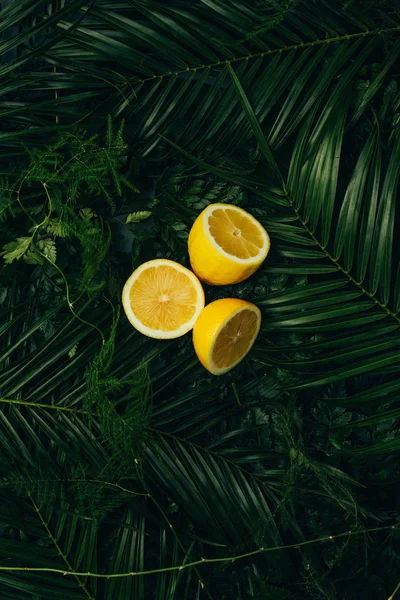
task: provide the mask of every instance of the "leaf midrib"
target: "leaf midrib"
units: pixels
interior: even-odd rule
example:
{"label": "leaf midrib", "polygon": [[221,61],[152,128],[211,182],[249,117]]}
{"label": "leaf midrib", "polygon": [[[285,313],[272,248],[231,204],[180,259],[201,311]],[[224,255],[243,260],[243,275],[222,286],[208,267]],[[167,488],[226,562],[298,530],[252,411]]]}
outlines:
{"label": "leaf midrib", "polygon": [[243,473],[263,487],[264,487],[266,482],[261,479],[244,467],[217,452],[214,451],[206,446],[202,446],[190,440],[165,431],[156,427],[147,427],[148,430],[158,435],[165,436],[170,438],[182,444],[186,444],[199,450],[207,455],[208,454],[213,457],[217,460],[224,462],[230,465],[235,469]]}
{"label": "leaf midrib", "polygon": [[302,218],[293,201],[287,192],[286,196],[297,218],[307,233],[318,247],[331,262],[335,265],[338,270],[348,278],[350,282],[356,286],[365,295],[391,317],[400,325],[400,318],[385,304],[380,301],[375,295],[370,292],[359,282],[351,275],[350,270],[346,270],[339,262],[329,251],[326,247],[325,248],[315,235],[309,228],[306,223]]}
{"label": "leaf midrib", "polygon": [[[375,35],[381,35],[397,31],[400,31],[400,25],[398,26],[383,28],[379,28],[372,30],[367,30],[355,33],[314,40],[307,42],[282,47],[241,56],[231,59],[222,60],[207,64],[199,65],[195,67],[189,67],[175,71],[171,71],[145,78],[134,78],[135,83],[140,84],[157,80],[162,80],[168,77],[176,77],[183,74],[221,67],[227,67],[228,65],[250,60],[250,59],[261,58],[295,50],[335,43],[352,40]],[[125,86],[131,85],[127,82]]]}

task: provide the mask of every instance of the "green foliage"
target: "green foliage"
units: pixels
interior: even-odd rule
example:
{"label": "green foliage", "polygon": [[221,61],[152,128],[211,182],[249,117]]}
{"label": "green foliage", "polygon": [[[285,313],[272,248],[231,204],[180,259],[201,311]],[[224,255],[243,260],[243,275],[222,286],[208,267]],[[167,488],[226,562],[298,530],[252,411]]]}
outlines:
{"label": "green foliage", "polygon": [[126,219],[126,224],[133,223],[138,223],[144,220],[145,220],[151,216],[151,211],[136,211],[136,212],[129,214]]}
{"label": "green foliage", "polygon": [[[399,153],[399,6],[388,2],[243,2],[236,0],[192,2],[13,0],[1,9],[3,34],[0,223],[3,265],[0,271],[0,596],[5,599],[90,598],[97,599],[312,599],[388,598],[396,589],[400,569],[398,528],[400,307],[398,179]],[[250,279],[234,287],[206,289],[207,300],[232,295],[253,300],[263,311],[263,329],[248,359],[225,377],[213,378],[197,362],[189,336],[169,342],[146,339],[119,314],[121,287],[137,264],[163,255],[188,265],[187,236],[195,217],[212,201],[243,205],[265,225],[271,237],[271,252],[262,268]],[[83,575],[7,570],[10,566],[77,572]],[[151,574],[97,579],[85,573],[121,575],[156,570]]]}
{"label": "green foliage", "polygon": [[6,264],[22,259],[29,264],[43,264],[46,260],[51,264],[56,263],[57,255],[56,238],[60,238],[64,252],[76,254],[76,241],[81,245],[80,257],[82,264],[79,288],[89,293],[104,286],[104,282],[95,279],[102,267],[111,241],[110,231],[105,208],[113,214],[115,210],[115,198],[123,198],[127,189],[136,194],[137,189],[120,171],[127,145],[123,141],[123,121],[115,131],[108,117],[104,146],[97,135],[88,136],[86,131],[77,129],[71,133],[61,132],[55,142],[42,149],[28,149],[29,159],[25,172],[15,172],[12,186],[9,179],[2,192],[21,229],[24,224],[32,236],[19,237],[3,245],[3,258]]}
{"label": "green foliage", "polygon": [[[113,461],[119,466],[113,465],[114,469],[125,469],[125,463],[133,460],[137,461],[136,455],[140,450],[143,440],[144,431],[149,422],[150,417],[149,402],[149,386],[150,382],[146,365],[136,367],[135,378],[121,380],[111,374],[110,370],[115,349],[115,345],[119,315],[119,308],[113,320],[108,340],[104,340],[101,349],[91,362],[85,372],[86,386],[87,390],[83,406],[90,417],[95,414],[98,420],[98,425],[105,444],[109,445],[113,451]],[[120,399],[123,398],[126,408],[122,414],[118,412],[115,400],[117,392]]]}
{"label": "green foliage", "polygon": [[29,263],[40,262],[40,255],[36,255],[30,249],[32,241],[32,237],[22,237],[15,240],[4,245],[5,252],[4,257],[6,264],[9,264],[13,262],[13,260],[18,260],[22,258]]}

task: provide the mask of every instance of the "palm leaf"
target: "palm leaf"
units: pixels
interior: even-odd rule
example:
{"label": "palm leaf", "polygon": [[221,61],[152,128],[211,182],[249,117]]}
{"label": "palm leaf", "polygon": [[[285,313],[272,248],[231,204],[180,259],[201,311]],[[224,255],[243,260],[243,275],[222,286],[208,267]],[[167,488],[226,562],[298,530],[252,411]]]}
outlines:
{"label": "palm leaf", "polygon": [[[259,486],[248,483],[240,471],[235,472],[225,463],[220,464],[210,455],[206,458],[194,447],[187,450],[182,442],[176,441],[173,445],[162,438],[156,446],[149,446],[146,452],[149,459],[149,475],[154,484],[163,486],[196,523],[198,531],[211,542],[230,546],[241,546],[253,543],[263,545],[267,538],[276,540],[278,535],[267,501]],[[237,514],[241,514],[241,520],[237,521]],[[260,532],[261,538],[253,538]],[[235,513],[235,521],[230,517]]]}
{"label": "palm leaf", "polygon": [[[316,121],[312,113],[301,130],[294,150],[288,176],[287,196],[290,205],[303,229],[326,258],[327,266],[280,265],[281,272],[304,274],[337,272],[341,275],[339,285],[345,285],[346,279],[352,286],[355,297],[365,297],[354,302],[354,296],[338,295],[338,302],[333,310],[329,299],[326,305],[320,301],[317,308],[308,300],[296,302],[299,312],[293,312],[292,306],[290,316],[280,314],[274,317],[267,311],[264,325],[266,329],[281,330],[331,332],[339,327],[362,327],[391,315],[395,325],[399,320],[388,304],[392,283],[390,272],[393,241],[393,225],[394,195],[397,185],[397,174],[392,173],[393,166],[398,159],[398,146],[396,140],[384,179],[382,191],[373,226],[375,230],[370,257],[370,277],[368,286],[354,278],[349,271],[350,253],[358,241],[357,215],[353,207],[349,208],[351,190],[355,188],[355,181],[365,177],[364,159],[367,152],[370,161],[376,157],[370,137],[353,172],[339,216],[339,228],[346,213],[352,217],[351,227],[346,226],[342,235],[340,227],[336,235],[336,255],[328,251],[333,224],[335,202],[339,202],[336,191],[339,171],[340,153],[348,110],[339,93],[335,92],[334,97],[324,108]],[[400,356],[397,350],[390,350],[399,343],[395,331],[388,341],[369,348],[368,352],[381,351],[378,358],[373,357],[364,359],[365,349],[355,346],[343,354],[343,361],[353,360],[352,367],[345,369],[341,368],[301,383],[299,387],[324,384],[358,374],[377,370],[383,366],[399,362]],[[232,71],[233,83],[245,113],[248,117],[260,148],[273,170],[281,177],[281,170],[272,156],[254,112],[236,75]],[[291,361],[284,362],[289,369],[303,368],[309,372],[319,366],[320,362],[310,358],[307,362]],[[340,235],[346,236],[346,265],[340,265]],[[366,211],[371,222],[370,196],[366,196]],[[382,337],[386,324],[374,330],[376,337]],[[382,289],[381,300],[375,297],[379,285]],[[286,223],[287,230],[295,234],[296,228]],[[285,295],[281,300],[283,314],[285,311]],[[360,256],[364,249],[364,240],[361,240]],[[274,266],[268,266],[266,272],[273,272]],[[362,187],[357,186],[357,194],[362,194]],[[340,359],[340,355],[335,354],[335,360]],[[268,229],[268,217],[264,221]],[[214,174],[220,170],[212,168]],[[397,303],[399,299],[395,298],[391,301]],[[338,108],[333,109],[335,100]],[[329,364],[329,354],[325,362]],[[349,316],[357,314],[356,319]]]}
{"label": "palm leaf", "polygon": [[[373,26],[360,12],[356,18],[349,8],[336,18],[337,8],[321,2],[318,23],[311,7],[306,4],[263,14],[260,28],[260,12],[240,2],[223,9],[218,2],[201,3],[195,10],[148,3],[135,2],[134,9],[128,1],[118,4],[105,2],[100,6],[82,8],[82,24],[64,21],[64,12],[75,9],[71,4],[52,14],[52,20],[45,25],[53,31],[73,29],[59,42],[56,34],[47,45],[42,56],[58,71],[47,75],[48,80],[57,85],[57,105],[59,118],[80,120],[79,108],[60,103],[66,85],[68,89],[81,79],[82,72],[92,81],[91,89],[96,91],[98,108],[88,116],[107,112],[136,121],[132,135],[144,154],[159,143],[158,134],[176,130],[176,140],[183,139],[191,149],[208,147],[213,149],[212,156],[231,153],[251,137],[251,129],[235,103],[234,93],[229,84],[228,68],[231,63],[238,72],[242,84],[251,90],[249,98],[259,122],[263,123],[280,103],[284,103],[271,128],[270,141],[274,146],[282,144],[313,107],[319,103],[346,64],[351,64],[341,77],[332,100],[332,106],[378,42]],[[398,51],[394,51],[373,83],[357,114],[361,115],[367,103],[380,89]],[[310,74],[320,68],[320,79],[312,88],[308,86]],[[15,6],[11,26],[15,24],[24,9]],[[12,43],[28,44],[29,34],[24,33]],[[37,87],[37,73],[31,73],[26,83]],[[40,108],[31,105],[31,114],[40,116]],[[24,109],[12,108],[14,120]],[[387,26],[388,35],[397,28]],[[371,40],[363,47],[365,35]],[[67,66],[68,81],[64,81]],[[118,70],[112,67],[118,63]]]}
{"label": "palm leaf", "polygon": [[[5,513],[8,502],[1,502],[2,520],[6,527],[19,531],[20,539],[1,538],[0,557],[12,559],[14,564],[18,563],[28,567],[32,565],[50,568],[56,568],[68,570],[81,568],[86,571],[96,570],[96,558],[94,551],[96,544],[96,524],[90,519],[83,520],[71,514],[68,505],[64,504],[57,509],[48,503],[48,496],[46,507],[42,506],[37,497],[30,495],[24,504],[17,505],[11,512]],[[31,594],[39,594],[44,598],[61,598],[66,588],[73,598],[95,598],[96,583],[79,577],[71,577],[61,589],[55,575],[46,575],[44,579],[40,574],[17,573],[11,575],[1,574],[2,584],[8,593],[8,588]],[[19,516],[24,515],[23,521],[14,521],[19,511]]]}
{"label": "palm leaf", "polygon": [[[191,552],[191,546],[183,558],[177,539],[172,533],[161,526],[158,533],[158,548],[156,552],[152,542],[150,552],[148,547],[149,532],[146,531],[146,527],[151,527],[144,518],[140,518],[132,508],[126,508],[119,527],[108,567],[109,571],[114,573],[123,572],[132,572],[133,576],[129,578],[111,579],[107,581],[104,593],[106,597],[117,597],[123,599],[153,597],[158,600],[169,598],[181,597],[185,599],[189,597],[190,590],[194,591],[197,586],[192,584],[191,570],[175,570],[169,573],[165,572],[155,576],[151,583],[142,576],[134,576],[135,572],[139,572],[145,569],[151,554],[158,563],[158,568],[162,569],[178,565],[181,559],[183,565],[190,560]],[[151,541],[153,541],[157,534],[156,528],[151,528]]]}

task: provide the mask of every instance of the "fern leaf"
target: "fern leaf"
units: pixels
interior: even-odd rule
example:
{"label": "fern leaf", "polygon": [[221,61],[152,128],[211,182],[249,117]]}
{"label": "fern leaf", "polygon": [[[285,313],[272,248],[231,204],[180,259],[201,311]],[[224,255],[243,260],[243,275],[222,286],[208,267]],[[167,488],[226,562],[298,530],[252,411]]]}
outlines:
{"label": "fern leaf", "polygon": [[[2,185],[0,187],[0,223],[4,223],[6,219],[9,215],[15,216],[13,209],[13,203],[12,198],[10,193],[1,190]],[[8,188],[8,182],[4,182],[4,188]]]}
{"label": "fern leaf", "polygon": [[130,213],[126,218],[125,224],[135,223],[138,223],[147,219],[151,216],[152,212],[150,211],[135,211],[137,212]]}
{"label": "fern leaf", "polygon": [[55,263],[57,257],[56,246],[54,241],[50,239],[43,239],[45,240],[40,240],[37,244],[38,249],[42,252],[47,259],[53,263]]}
{"label": "fern leaf", "polygon": [[69,350],[68,354],[69,358],[73,358],[77,352],[78,344],[74,344],[70,350]]}
{"label": "fern leaf", "polygon": [[3,257],[6,264],[11,264],[15,260],[19,260],[24,257],[30,247],[32,241],[32,237],[20,237],[15,240],[4,245],[3,248],[6,251]]}
{"label": "fern leaf", "polygon": [[47,225],[46,229],[47,233],[56,237],[66,238],[72,233],[72,229],[71,225],[64,220],[60,219],[51,219]]}

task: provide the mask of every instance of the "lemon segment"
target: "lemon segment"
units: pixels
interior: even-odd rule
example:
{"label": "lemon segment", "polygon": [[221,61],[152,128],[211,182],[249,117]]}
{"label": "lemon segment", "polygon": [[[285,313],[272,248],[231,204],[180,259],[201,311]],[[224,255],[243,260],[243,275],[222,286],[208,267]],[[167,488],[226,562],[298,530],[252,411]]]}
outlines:
{"label": "lemon segment", "polygon": [[193,329],[193,342],[196,353],[203,366],[214,375],[222,375],[238,365],[248,353],[253,345],[259,331],[261,323],[261,313],[258,307],[251,303],[244,300],[232,298],[224,298],[210,303],[201,312]]}
{"label": "lemon segment", "polygon": [[193,270],[200,279],[211,285],[223,285],[237,283],[246,279],[258,269],[267,256],[270,246],[270,239],[265,229],[254,217],[244,210],[234,205],[215,203],[205,208],[195,221],[189,234],[188,247],[191,265]]}
{"label": "lemon segment", "polygon": [[156,259],[145,263],[136,269],[128,279],[123,289],[122,299],[124,310],[131,324],[138,330],[146,336],[159,339],[170,339],[180,337],[192,329],[204,305],[204,292],[199,280],[192,272],[176,262],[165,259]]}

